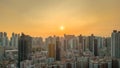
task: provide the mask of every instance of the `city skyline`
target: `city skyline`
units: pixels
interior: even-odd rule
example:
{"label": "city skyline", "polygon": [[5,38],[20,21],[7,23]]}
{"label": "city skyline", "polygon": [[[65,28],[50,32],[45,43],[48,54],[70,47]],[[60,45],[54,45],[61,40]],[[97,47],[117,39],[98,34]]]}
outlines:
{"label": "city skyline", "polygon": [[[71,0],[67,1],[61,0],[46,0],[48,1],[38,0],[35,1],[31,0],[22,0],[18,1],[14,0],[0,0],[0,10],[3,10],[1,11],[0,12],[0,31],[3,32],[7,32],[9,37],[10,37],[12,32],[19,33],[23,32],[32,36],[38,36],[47,37],[53,35],[63,36],[65,34],[73,34],[77,35],[81,34],[86,35],[91,35],[92,33],[99,36],[111,36],[109,35],[113,29],[120,30],[119,25],[120,27],[120,21],[119,17],[120,17],[119,11],[120,13],[120,8],[119,1],[117,0],[108,0],[104,1],[104,0],[99,1],[79,0]],[[61,26],[65,27],[64,28],[64,30],[60,30]]]}
{"label": "city skyline", "polygon": [[[5,67],[10,68],[41,68],[47,68],[51,67],[62,68],[80,68],[78,67],[85,68],[119,68],[120,66],[120,49],[119,51],[120,45],[120,31],[118,30],[114,30],[111,32],[111,36],[109,37],[96,36],[93,34],[89,36],[85,36],[81,35],[77,36],[73,35],[64,35],[64,37],[54,36],[47,37],[44,41],[42,37],[33,37],[29,35],[23,34],[25,33],[20,34],[12,33],[12,36],[9,40],[6,32],[0,32],[0,63],[1,61],[0,66],[1,68]],[[6,64],[5,62],[6,60]]]}
{"label": "city skyline", "polygon": [[0,0],[0,68],[120,68],[120,0]]}

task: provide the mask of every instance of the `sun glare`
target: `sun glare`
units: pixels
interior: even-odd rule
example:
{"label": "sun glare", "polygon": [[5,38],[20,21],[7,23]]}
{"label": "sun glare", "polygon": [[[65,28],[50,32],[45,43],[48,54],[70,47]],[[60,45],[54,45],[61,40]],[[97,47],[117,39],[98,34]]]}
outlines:
{"label": "sun glare", "polygon": [[62,30],[64,30],[64,26],[60,26],[60,30],[64,31]]}

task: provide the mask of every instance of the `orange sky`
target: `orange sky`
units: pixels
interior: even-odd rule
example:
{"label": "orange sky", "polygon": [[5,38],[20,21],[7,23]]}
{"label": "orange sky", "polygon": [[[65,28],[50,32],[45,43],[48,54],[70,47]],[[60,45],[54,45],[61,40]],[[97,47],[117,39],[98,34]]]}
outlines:
{"label": "orange sky", "polygon": [[[77,35],[81,34],[85,35],[89,35],[92,33],[94,33],[96,35],[106,36],[110,36],[110,34],[114,28],[115,29],[120,30],[120,1],[118,0],[0,0],[0,31],[3,32],[7,32],[9,36],[10,36],[12,32],[18,33],[23,32],[32,36],[39,36],[46,37],[50,35],[63,35],[64,33],[69,34],[73,34]],[[61,31],[60,28],[61,25],[65,27],[65,30]]]}

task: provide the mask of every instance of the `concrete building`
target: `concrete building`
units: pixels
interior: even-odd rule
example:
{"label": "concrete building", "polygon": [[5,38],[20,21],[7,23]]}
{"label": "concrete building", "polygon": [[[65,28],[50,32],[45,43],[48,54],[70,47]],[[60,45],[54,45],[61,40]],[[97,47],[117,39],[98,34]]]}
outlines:
{"label": "concrete building", "polygon": [[56,54],[56,59],[55,57],[56,61],[60,61],[61,59],[61,45],[60,38],[58,37],[56,37],[56,52],[55,50]]}
{"label": "concrete building", "polygon": [[32,50],[31,52],[32,46],[32,38],[30,36],[22,34],[19,39],[18,52],[18,67],[20,68],[20,62],[22,61],[32,59],[30,58],[31,56]]}
{"label": "concrete building", "polygon": [[49,44],[48,47],[48,57],[50,58],[54,58],[55,60],[55,52],[56,54],[55,48],[55,44]]}
{"label": "concrete building", "polygon": [[10,39],[10,46],[8,47],[17,48],[18,48],[18,44],[19,34],[12,33],[12,37]]}
{"label": "concrete building", "polygon": [[120,30],[119,32],[116,30],[114,30],[111,35],[111,56],[114,58],[120,58]]}
{"label": "concrete building", "polygon": [[8,47],[9,45],[9,39],[8,41],[7,33],[5,32],[0,32],[0,45],[3,47]]}

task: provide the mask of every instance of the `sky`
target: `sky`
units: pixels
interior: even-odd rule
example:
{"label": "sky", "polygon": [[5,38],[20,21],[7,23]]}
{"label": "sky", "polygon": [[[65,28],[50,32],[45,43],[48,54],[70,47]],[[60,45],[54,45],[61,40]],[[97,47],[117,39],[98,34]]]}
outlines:
{"label": "sky", "polygon": [[[73,34],[77,35],[81,34],[86,35],[91,35],[92,33],[99,36],[110,36],[112,30],[117,29],[115,30],[120,30],[120,0],[0,0],[0,31],[3,32],[7,32],[8,34],[8,36],[10,36],[12,32],[19,33],[23,32],[32,36],[39,36],[46,37],[52,35],[56,35],[61,36],[64,34]],[[61,26],[64,27],[64,30],[60,30]]]}

